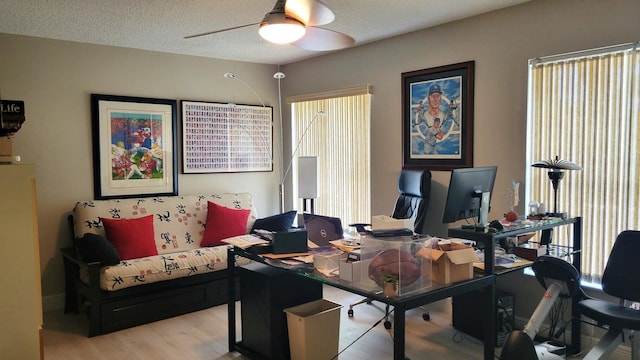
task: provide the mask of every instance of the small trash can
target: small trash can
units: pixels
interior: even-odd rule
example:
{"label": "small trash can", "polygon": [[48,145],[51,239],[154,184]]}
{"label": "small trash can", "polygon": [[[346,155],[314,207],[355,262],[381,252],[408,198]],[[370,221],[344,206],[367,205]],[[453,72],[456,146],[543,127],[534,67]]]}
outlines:
{"label": "small trash can", "polygon": [[287,323],[290,348],[291,360],[331,360],[337,355],[339,346],[340,314],[341,305],[332,302],[325,299],[320,299],[315,301],[284,309],[287,316]]}

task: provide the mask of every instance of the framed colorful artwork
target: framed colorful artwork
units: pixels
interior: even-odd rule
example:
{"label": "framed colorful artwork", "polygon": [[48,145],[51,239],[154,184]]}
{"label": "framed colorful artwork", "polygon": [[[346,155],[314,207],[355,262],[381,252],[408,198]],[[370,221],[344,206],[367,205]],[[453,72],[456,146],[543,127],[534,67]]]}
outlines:
{"label": "framed colorful artwork", "polygon": [[181,104],[182,110],[182,137],[183,173],[265,172],[273,170],[273,108],[269,106],[246,105],[210,102],[189,101],[183,100]]}
{"label": "framed colorful artwork", "polygon": [[402,73],[403,141],[403,168],[425,168],[435,170],[450,170],[454,168],[473,167],[473,115],[474,61]]}
{"label": "framed colorful artwork", "polygon": [[177,115],[177,100],[92,94],[91,98],[94,176],[94,198],[99,199],[171,195],[178,195],[176,139]]}

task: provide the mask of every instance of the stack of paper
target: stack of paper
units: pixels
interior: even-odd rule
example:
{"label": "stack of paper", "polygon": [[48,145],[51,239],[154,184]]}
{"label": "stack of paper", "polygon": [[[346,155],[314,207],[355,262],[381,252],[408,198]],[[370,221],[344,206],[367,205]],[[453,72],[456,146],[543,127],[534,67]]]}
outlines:
{"label": "stack of paper", "polygon": [[246,234],[247,235],[242,235],[229,238],[221,240],[223,242],[234,246],[240,248],[245,249],[254,245],[262,245],[269,244],[269,241],[263,239],[259,237],[254,235]]}

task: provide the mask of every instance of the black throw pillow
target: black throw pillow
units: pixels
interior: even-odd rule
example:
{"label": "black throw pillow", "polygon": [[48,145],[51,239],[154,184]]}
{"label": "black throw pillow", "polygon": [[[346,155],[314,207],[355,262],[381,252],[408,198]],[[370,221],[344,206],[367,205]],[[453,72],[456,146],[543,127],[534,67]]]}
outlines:
{"label": "black throw pillow", "polygon": [[290,230],[297,214],[297,211],[293,210],[280,214],[274,215],[256,220],[252,228],[252,234],[256,230],[265,230],[275,232],[286,231]]}
{"label": "black throw pillow", "polygon": [[120,262],[120,258],[115,248],[105,237],[91,233],[86,233],[82,238],[77,240],[77,249],[83,261],[88,263],[91,262],[99,262],[104,265],[115,265]]}

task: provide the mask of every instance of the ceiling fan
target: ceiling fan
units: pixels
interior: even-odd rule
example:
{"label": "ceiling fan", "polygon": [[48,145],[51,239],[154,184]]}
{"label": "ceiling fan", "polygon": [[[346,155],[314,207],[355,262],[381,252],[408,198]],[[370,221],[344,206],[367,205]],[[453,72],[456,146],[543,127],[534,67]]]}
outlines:
{"label": "ceiling fan", "polygon": [[318,27],[332,22],[335,17],[334,13],[324,4],[317,0],[277,0],[272,10],[265,15],[264,19],[260,22],[243,25],[186,36],[185,39],[195,38],[252,26],[259,25],[259,34],[268,41],[279,44],[290,44],[310,51],[327,51],[345,48],[353,45],[355,41],[351,36],[334,31]]}

